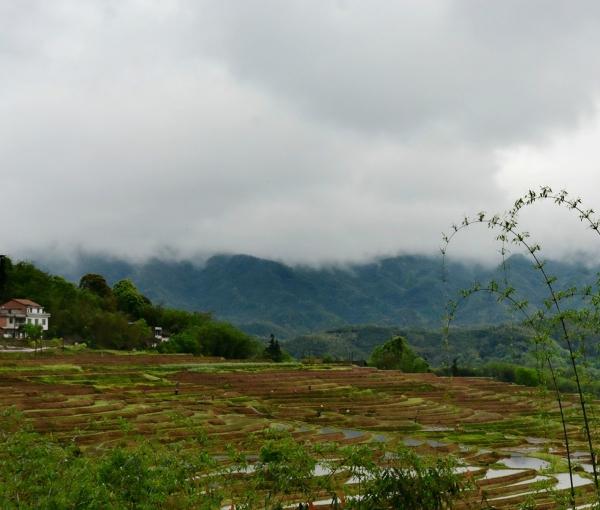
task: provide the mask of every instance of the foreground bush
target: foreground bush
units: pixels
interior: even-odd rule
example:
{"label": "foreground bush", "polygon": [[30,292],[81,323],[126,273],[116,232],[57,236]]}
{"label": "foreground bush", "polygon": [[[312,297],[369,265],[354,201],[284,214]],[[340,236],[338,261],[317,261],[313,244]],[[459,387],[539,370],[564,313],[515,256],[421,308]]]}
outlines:
{"label": "foreground bush", "polygon": [[190,508],[209,509],[219,508],[221,495],[213,489],[211,476],[197,476],[212,471],[215,466],[210,457],[201,453],[191,453],[172,447],[156,447],[144,442],[131,449],[117,448],[98,455],[84,455],[74,443],[65,445],[57,443],[24,427],[22,420],[13,410],[6,410],[0,418],[0,506],[3,510],[18,509],[83,509],[87,510],[118,509]]}
{"label": "foreground bush", "polygon": [[[425,459],[404,448],[391,455],[379,446],[365,445],[341,448],[335,444],[315,446],[298,442],[287,432],[272,430],[257,434],[258,461],[249,466],[246,455],[230,451],[229,462],[219,463],[198,443],[162,445],[139,439],[135,446],[121,446],[97,453],[83,453],[74,442],[62,444],[28,429],[22,417],[11,408],[0,413],[0,508],[7,510],[48,509],[52,510],[73,509],[89,510],[114,509],[180,509],[219,510],[224,503],[240,510],[279,510],[292,503],[309,502],[326,497],[347,502],[339,508],[373,510],[405,508],[435,510],[451,507],[463,488],[461,480],[453,471],[453,459]],[[314,477],[317,464],[328,467],[326,473]],[[351,476],[360,482],[349,486],[345,481]]]}

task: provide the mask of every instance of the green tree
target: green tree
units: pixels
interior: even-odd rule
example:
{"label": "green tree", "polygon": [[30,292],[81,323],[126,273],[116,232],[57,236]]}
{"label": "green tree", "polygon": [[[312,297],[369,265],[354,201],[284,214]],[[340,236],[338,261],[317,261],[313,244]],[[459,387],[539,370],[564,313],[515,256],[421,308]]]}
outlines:
{"label": "green tree", "polygon": [[81,277],[79,284],[79,289],[87,290],[103,298],[106,298],[112,296],[112,290],[102,275],[91,273],[89,273]]}
{"label": "green tree", "polygon": [[182,352],[207,356],[218,356],[230,359],[243,359],[258,355],[260,351],[258,342],[230,324],[222,322],[208,321],[198,325],[194,325],[177,334],[172,336],[170,340],[159,345],[159,351],[167,353]]}
{"label": "green tree", "polygon": [[203,354],[213,356],[221,356],[227,358],[237,359],[248,358],[258,353],[258,342],[232,325],[224,322],[209,322],[197,328],[197,331]]}
{"label": "green tree", "polygon": [[0,255],[0,299],[3,302],[8,299],[8,290],[9,276],[12,269],[12,261],[8,256],[4,255]]}
{"label": "green tree", "polygon": [[151,330],[143,319],[133,322],[128,321],[124,315],[116,312],[110,312],[98,311],[93,316],[84,329],[86,341],[89,341],[92,347],[102,347],[116,349],[127,349],[142,348],[146,347],[152,336]]}
{"label": "green tree", "polygon": [[131,280],[127,279],[122,279],[113,286],[113,292],[117,300],[118,309],[128,314],[133,318],[141,318],[145,306],[151,305],[150,300],[141,294]]}
{"label": "green tree", "polygon": [[404,372],[425,372],[429,370],[428,364],[410,348],[405,338],[401,336],[396,336],[382,345],[375,348],[369,360],[369,364],[381,369],[392,370],[400,370]]}
{"label": "green tree", "polygon": [[271,333],[269,343],[264,351],[264,356],[269,359],[276,362],[281,362],[284,358],[284,354],[277,339]]}
{"label": "green tree", "polygon": [[168,342],[160,343],[158,347],[159,352],[164,353],[185,353],[197,355],[202,355],[202,347],[200,343],[197,327],[193,327],[185,330],[172,336],[171,337]]}
{"label": "green tree", "polygon": [[22,328],[26,338],[33,340],[38,340],[42,338],[43,333],[43,329],[41,325],[37,324],[26,323]]}

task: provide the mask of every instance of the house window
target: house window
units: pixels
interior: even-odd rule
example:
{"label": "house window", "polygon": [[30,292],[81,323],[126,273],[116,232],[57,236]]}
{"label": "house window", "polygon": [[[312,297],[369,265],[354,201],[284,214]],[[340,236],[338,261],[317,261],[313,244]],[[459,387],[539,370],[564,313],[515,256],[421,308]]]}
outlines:
{"label": "house window", "polygon": [[30,324],[32,323],[32,319],[31,318],[27,318],[27,323]]}
{"label": "house window", "polygon": [[46,319],[44,319],[46,318],[42,319],[42,324],[45,325],[46,325]]}
{"label": "house window", "polygon": [[37,318],[35,319],[34,320],[35,325],[38,325],[38,321],[39,321]]}

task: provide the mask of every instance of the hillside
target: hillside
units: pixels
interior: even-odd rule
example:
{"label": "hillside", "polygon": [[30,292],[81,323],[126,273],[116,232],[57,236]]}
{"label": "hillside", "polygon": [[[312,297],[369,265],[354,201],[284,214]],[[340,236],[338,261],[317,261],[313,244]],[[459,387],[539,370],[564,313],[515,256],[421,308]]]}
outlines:
{"label": "hillside", "polygon": [[[148,348],[156,344],[153,327],[160,327],[170,335],[171,341],[157,345],[160,351],[183,352],[209,356],[220,356],[228,358],[247,358],[253,356],[261,356],[264,346],[260,342],[227,323],[214,320],[209,314],[196,313],[155,305],[135,287],[131,281],[126,279],[119,280],[111,288],[101,274],[87,274],[77,286],[61,277],[44,272],[31,263],[12,261],[8,256],[0,255],[0,304],[14,297],[28,298],[40,303],[50,315],[47,338],[59,337],[71,341],[83,342],[92,347],[132,350]],[[40,330],[33,335],[29,331],[30,338],[42,337],[41,325]]]}
{"label": "hillside", "polygon": [[[76,283],[84,273],[101,273],[111,284],[123,278],[130,278],[142,292],[154,302],[189,310],[212,311],[217,318],[230,321],[250,333],[265,336],[272,332],[283,338],[350,325],[369,324],[417,328],[438,328],[448,299],[476,281],[503,280],[505,273],[501,268],[487,268],[480,265],[452,262],[447,265],[447,281],[443,282],[441,260],[435,257],[417,256],[400,256],[381,259],[370,263],[320,268],[290,265],[245,255],[218,255],[201,264],[154,259],[139,264],[102,256],[82,255],[70,264],[54,260],[38,260],[39,265]],[[512,318],[493,296],[481,294],[471,298],[456,317],[456,324],[473,326],[513,322]],[[543,284],[528,260],[520,255],[509,258],[507,277],[516,284],[522,298],[540,304],[546,296]],[[593,282],[598,269],[573,263],[549,262],[547,269],[557,277],[559,288]]]}

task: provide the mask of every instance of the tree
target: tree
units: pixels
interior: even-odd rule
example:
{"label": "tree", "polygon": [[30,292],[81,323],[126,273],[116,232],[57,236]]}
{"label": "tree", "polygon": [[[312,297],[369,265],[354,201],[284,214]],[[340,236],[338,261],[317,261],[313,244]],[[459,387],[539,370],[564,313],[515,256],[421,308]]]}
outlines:
{"label": "tree", "polygon": [[0,255],[0,299],[3,301],[8,298],[8,293],[7,295],[9,279],[9,274],[12,268],[12,261],[8,256],[4,255]]}
{"label": "tree", "polygon": [[151,330],[143,319],[133,322],[129,322],[123,314],[100,311],[93,316],[86,329],[86,341],[89,341],[92,347],[96,348],[101,347],[117,349],[125,349],[144,348],[152,337]]}
{"label": "tree", "polygon": [[25,334],[26,338],[33,340],[38,340],[42,338],[43,333],[43,329],[41,325],[37,324],[32,324],[28,323],[23,326],[23,330]]}
{"label": "tree", "polygon": [[280,362],[284,359],[284,355],[279,343],[271,333],[269,343],[264,351],[264,356],[276,362]]}
{"label": "tree", "polygon": [[119,309],[134,318],[138,318],[142,315],[144,307],[151,305],[150,300],[141,294],[132,281],[128,279],[122,279],[113,286],[113,292],[117,300],[117,304]]}
{"label": "tree", "polygon": [[37,324],[26,323],[23,327],[23,331],[24,331],[26,338],[34,341],[34,347],[37,352],[37,348],[38,340],[41,340],[43,333],[43,329],[41,325]]}
{"label": "tree", "polygon": [[169,341],[159,345],[159,351],[164,352],[182,352],[191,353],[195,355],[216,356],[232,359],[245,359],[260,353],[258,342],[230,324],[221,322],[210,321],[198,326],[192,326],[177,334],[172,336]]}
{"label": "tree", "polygon": [[369,360],[369,364],[381,369],[394,370],[400,370],[404,372],[425,372],[429,370],[428,364],[410,348],[405,338],[401,336],[396,336],[385,343],[375,348]]}
{"label": "tree", "polygon": [[112,296],[112,290],[102,275],[92,273],[88,273],[81,277],[79,284],[79,289],[87,290],[103,298],[106,298]]}

